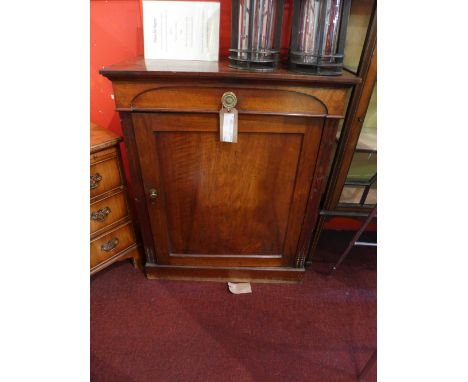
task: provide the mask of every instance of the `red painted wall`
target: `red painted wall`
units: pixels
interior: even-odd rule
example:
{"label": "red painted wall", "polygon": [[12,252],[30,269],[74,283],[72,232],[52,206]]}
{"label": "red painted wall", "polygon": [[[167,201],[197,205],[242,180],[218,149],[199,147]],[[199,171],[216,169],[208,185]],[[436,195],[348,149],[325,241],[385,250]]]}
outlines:
{"label": "red painted wall", "polygon": [[[90,53],[91,61],[90,80],[91,86],[90,103],[90,120],[121,135],[121,128],[118,114],[114,111],[115,106],[114,102],[111,81],[98,74],[101,68],[130,58],[144,54],[143,47],[141,0],[90,0]],[[230,46],[231,30],[231,0],[221,0],[220,41],[220,57],[227,57]],[[286,55],[289,44],[290,32],[290,8],[291,0],[285,0],[282,40],[281,46],[282,56]],[[336,219],[327,223],[327,227],[338,229],[354,229],[355,224],[349,219]],[[124,148],[122,147],[125,171],[129,179],[128,165]],[[131,185],[129,181],[129,190],[131,194]]]}

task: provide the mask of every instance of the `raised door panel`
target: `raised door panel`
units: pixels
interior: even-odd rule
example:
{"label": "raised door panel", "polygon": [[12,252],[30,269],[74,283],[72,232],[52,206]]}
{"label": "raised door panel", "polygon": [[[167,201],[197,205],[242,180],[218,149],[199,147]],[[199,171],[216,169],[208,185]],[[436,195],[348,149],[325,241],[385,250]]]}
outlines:
{"label": "raised door panel", "polygon": [[295,255],[315,165],[324,120],[319,118],[239,115],[239,135],[237,143],[219,142],[219,118],[216,114],[150,113],[134,113],[133,117],[144,186],[146,191],[152,188],[159,190],[156,200],[146,199],[156,247],[156,256],[159,264],[180,265],[239,266],[294,266]]}

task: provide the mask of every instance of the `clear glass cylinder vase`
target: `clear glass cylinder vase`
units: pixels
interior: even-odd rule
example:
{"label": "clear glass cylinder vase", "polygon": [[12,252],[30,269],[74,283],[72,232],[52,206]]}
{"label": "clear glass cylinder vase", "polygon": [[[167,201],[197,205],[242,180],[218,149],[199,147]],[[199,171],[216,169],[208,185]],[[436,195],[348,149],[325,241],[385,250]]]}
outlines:
{"label": "clear glass cylinder vase", "polygon": [[276,67],[279,57],[279,40],[281,29],[282,12],[283,0],[233,0],[233,34],[230,52],[230,65],[237,68],[252,70],[272,70]]}
{"label": "clear glass cylinder vase", "polygon": [[349,10],[350,0],[294,0],[293,22],[289,60],[291,69],[302,72],[320,74],[340,74],[342,70],[344,43],[346,32],[346,27]]}

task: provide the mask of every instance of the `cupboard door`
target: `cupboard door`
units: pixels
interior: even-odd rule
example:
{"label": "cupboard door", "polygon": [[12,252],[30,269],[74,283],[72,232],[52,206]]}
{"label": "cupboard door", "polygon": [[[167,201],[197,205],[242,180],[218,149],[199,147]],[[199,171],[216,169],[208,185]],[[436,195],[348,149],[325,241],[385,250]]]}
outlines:
{"label": "cupboard door", "polygon": [[[315,167],[324,118],[271,116],[239,115],[238,143],[219,142],[219,118],[218,114],[160,113],[133,113],[133,122],[151,227],[154,236],[157,263],[171,265],[244,266],[294,266],[299,237]],[[150,189],[155,189],[157,194],[153,193],[154,198],[150,197]]]}

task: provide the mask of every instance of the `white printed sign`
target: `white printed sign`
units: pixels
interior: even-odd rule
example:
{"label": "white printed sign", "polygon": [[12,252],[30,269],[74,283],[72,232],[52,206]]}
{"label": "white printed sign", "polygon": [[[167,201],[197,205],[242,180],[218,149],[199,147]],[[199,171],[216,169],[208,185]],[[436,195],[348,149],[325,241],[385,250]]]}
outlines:
{"label": "white printed sign", "polygon": [[143,9],[144,50],[146,59],[170,59],[189,60],[218,61],[219,47],[220,2],[163,1],[155,0],[143,0]]}

